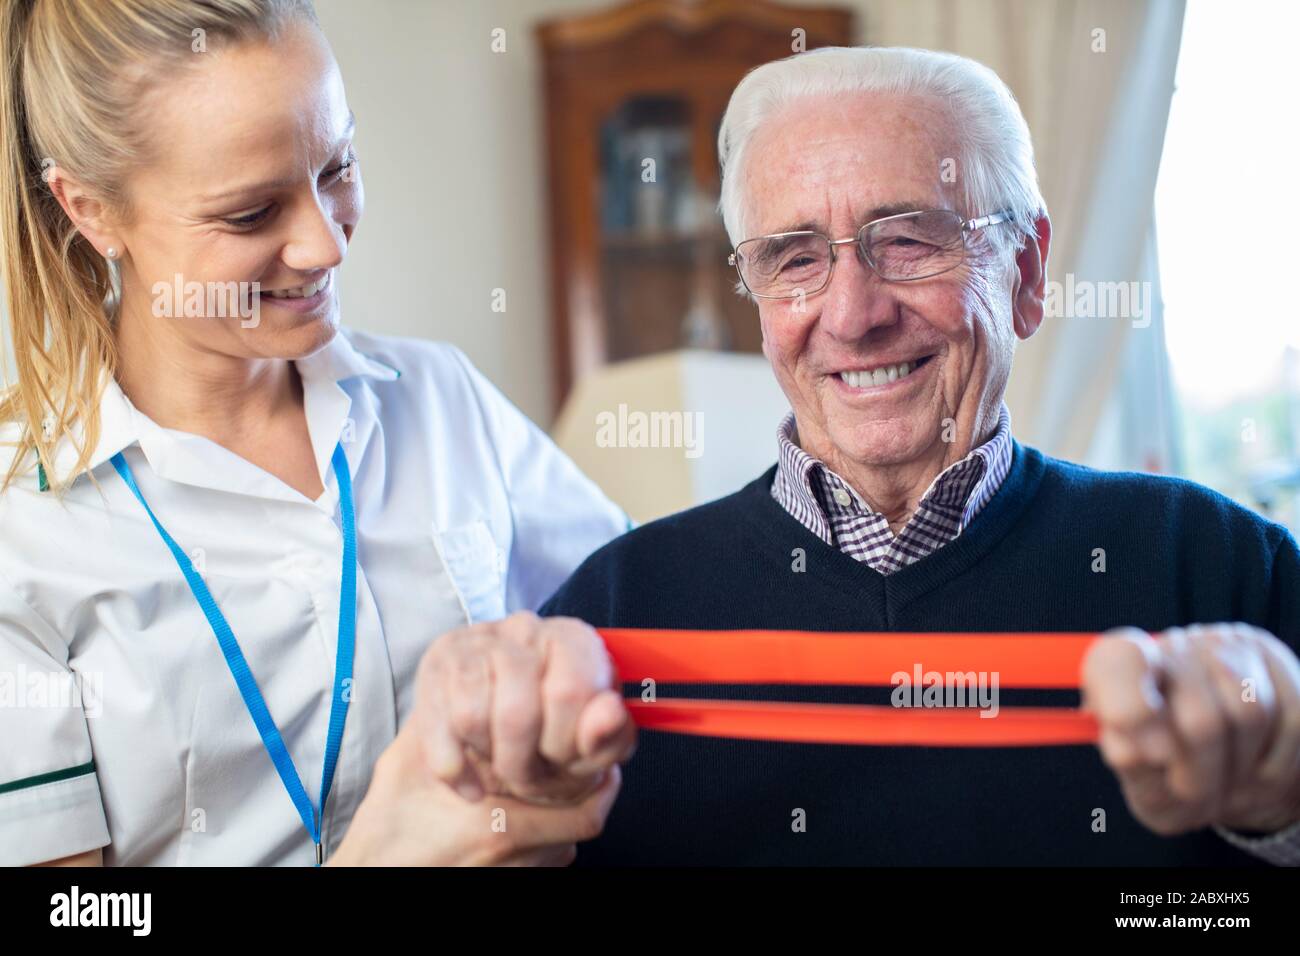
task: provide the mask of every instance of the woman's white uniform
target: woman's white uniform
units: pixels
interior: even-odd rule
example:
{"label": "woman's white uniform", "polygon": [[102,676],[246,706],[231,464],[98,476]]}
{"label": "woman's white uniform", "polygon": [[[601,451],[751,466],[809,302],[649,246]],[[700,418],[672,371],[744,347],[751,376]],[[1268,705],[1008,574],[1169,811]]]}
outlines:
{"label": "woman's white uniform", "polygon": [[[626,516],[452,346],[342,331],[320,352],[299,362],[310,437],[326,492],[315,502],[206,438],[162,428],[132,407],[115,382],[108,385],[92,475],[81,477],[63,499],[22,477],[0,499],[0,864],[27,864],[104,846],[106,864],[312,864],[316,851],[252,721],[204,614],[147,514],[109,463],[122,450],[149,505],[204,579],[232,628],[311,799],[317,808],[337,643],[342,550],[337,485],[329,460],[339,441],[346,453],[354,488],[358,552],[355,660],[346,731],[321,831],[326,857],[336,850],[365,792],[374,763],[413,708],[416,662],[432,640],[447,629],[540,605],[588,553],[629,527]],[[65,444],[53,467],[59,476],[69,472],[73,450]]]}

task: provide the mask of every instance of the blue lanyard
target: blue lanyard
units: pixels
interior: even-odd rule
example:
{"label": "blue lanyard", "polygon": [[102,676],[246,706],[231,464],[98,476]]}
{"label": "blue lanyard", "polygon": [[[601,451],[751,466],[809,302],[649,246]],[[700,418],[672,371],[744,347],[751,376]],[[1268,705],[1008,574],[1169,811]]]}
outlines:
{"label": "blue lanyard", "polygon": [[352,677],[355,633],[356,567],[355,523],[351,480],[346,457],[340,443],[333,453],[332,464],[338,486],[344,547],[343,551],[337,650],[333,691],[322,776],[320,813],[315,811],[275,723],[258,688],[248,664],[231,629],[204,582],[185,553],[156,518],[136,484],[130,468],[120,451],[111,458],[116,470],[148,514],[154,526],[173,555],[215,635],[233,677],[273,763],[315,845],[317,867],[323,862],[320,823],[332,783],[347,715],[350,694],[344,692]]}

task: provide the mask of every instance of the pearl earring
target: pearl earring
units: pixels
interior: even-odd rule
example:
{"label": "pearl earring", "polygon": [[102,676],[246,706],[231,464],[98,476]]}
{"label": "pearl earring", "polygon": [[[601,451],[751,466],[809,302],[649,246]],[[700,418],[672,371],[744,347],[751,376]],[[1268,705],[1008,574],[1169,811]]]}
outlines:
{"label": "pearl earring", "polygon": [[106,252],[107,259],[113,260],[117,258],[118,254],[118,250],[115,247],[109,246]]}

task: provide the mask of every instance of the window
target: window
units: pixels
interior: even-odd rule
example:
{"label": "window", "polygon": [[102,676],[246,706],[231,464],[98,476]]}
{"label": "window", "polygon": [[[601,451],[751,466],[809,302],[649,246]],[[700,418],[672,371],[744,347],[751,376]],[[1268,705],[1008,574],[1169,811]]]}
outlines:
{"label": "window", "polygon": [[1294,37],[1300,34],[1300,4],[1285,0],[1226,3],[1189,1],[1155,202],[1166,348],[1176,407],[1176,469],[1185,476],[1212,487],[1292,528],[1300,531],[1300,265],[1300,144],[1294,106],[1284,92],[1294,88]]}

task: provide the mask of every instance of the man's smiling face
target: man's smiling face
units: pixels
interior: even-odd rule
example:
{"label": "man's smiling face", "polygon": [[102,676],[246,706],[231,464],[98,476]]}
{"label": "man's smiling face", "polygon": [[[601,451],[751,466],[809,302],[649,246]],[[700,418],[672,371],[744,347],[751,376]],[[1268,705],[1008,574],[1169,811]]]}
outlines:
{"label": "man's smiling face", "polygon": [[[840,245],[829,286],[801,300],[758,300],[765,352],[796,415],[801,447],[830,466],[885,467],[949,458],[954,448],[976,440],[994,424],[1014,351],[1011,305],[1019,279],[1013,263],[1000,262],[977,233],[964,263],[944,274],[912,282],[884,282],[859,256],[854,245]],[[779,109],[754,134],[743,162],[744,238],[808,227],[835,239],[851,237],[868,220],[913,209],[950,209],[970,218],[999,210],[966,210],[961,202],[962,163],[950,115],[935,98],[859,92],[845,96],[799,99]],[[894,380],[878,385],[855,373],[896,366]],[[945,182],[944,170],[955,170],[957,182]]]}

